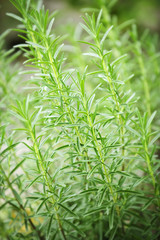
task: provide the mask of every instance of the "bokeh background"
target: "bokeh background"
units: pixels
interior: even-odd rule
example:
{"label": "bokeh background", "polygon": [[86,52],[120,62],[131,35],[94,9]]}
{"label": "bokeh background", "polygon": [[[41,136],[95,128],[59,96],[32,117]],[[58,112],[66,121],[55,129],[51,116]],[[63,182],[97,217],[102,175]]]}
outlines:
{"label": "bokeh background", "polygon": [[[160,0],[115,0],[111,2],[114,3],[110,10],[112,14],[118,16],[118,22],[120,23],[126,20],[131,19],[135,19],[140,31],[142,31],[147,27],[153,33],[160,35]],[[96,8],[103,4],[108,6],[112,0],[42,0],[46,8],[49,8],[50,12],[55,10],[59,10],[59,18],[62,23],[63,20],[65,24],[71,22],[76,22],[80,21],[80,17],[82,14],[82,8]],[[17,23],[15,20],[5,14],[8,12],[16,13],[16,10],[10,2],[9,0],[0,0],[0,34],[7,29],[16,27]],[[11,32],[6,39],[6,48],[9,49],[14,45],[23,40],[18,38],[16,32]]]}

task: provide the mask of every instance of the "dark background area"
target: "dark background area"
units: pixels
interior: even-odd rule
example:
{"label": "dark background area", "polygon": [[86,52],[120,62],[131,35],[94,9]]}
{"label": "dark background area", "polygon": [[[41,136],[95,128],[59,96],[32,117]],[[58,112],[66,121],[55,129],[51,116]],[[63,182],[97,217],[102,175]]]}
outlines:
{"label": "dark background area", "polygon": [[[131,19],[135,19],[137,24],[139,27],[140,31],[146,29],[144,28],[149,28],[152,33],[156,33],[160,36],[160,0],[114,0],[115,4],[112,6],[111,11],[112,15],[118,15],[118,22],[120,23],[127,20]],[[95,8],[99,7],[104,4],[107,6],[110,4],[111,0],[43,0],[45,7],[50,9],[50,13],[55,10],[60,10],[61,19],[66,23],[68,21],[79,21],[82,14],[83,13],[79,11],[83,8]],[[13,19],[5,14],[8,12],[17,13],[15,8],[12,5],[9,0],[0,0],[0,34],[7,29],[16,27],[17,22]],[[8,49],[22,40],[18,38],[16,32],[12,32],[7,36],[6,41],[6,48]]]}

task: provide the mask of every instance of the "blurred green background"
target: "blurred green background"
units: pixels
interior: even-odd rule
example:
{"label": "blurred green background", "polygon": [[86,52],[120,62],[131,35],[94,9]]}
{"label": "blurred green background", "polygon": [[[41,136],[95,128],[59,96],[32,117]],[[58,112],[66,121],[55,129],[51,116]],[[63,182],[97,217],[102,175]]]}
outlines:
{"label": "blurred green background", "polygon": [[[111,14],[118,16],[118,22],[120,23],[126,20],[131,19],[135,19],[138,25],[140,30],[145,28],[149,28],[152,33],[156,33],[160,34],[160,0],[112,0],[114,1],[108,0],[43,0],[44,5],[49,8],[51,12],[54,10],[60,10],[61,20],[65,22],[74,21],[79,21],[82,14],[79,9],[86,8],[100,8],[100,6],[105,5],[110,8]],[[17,23],[16,21],[6,15],[7,12],[12,12],[16,13],[15,9],[12,5],[9,0],[0,0],[0,34],[7,29],[16,27]],[[6,47],[9,49],[15,44],[19,43],[20,39],[17,38],[16,33],[12,33],[7,37],[6,42]]]}

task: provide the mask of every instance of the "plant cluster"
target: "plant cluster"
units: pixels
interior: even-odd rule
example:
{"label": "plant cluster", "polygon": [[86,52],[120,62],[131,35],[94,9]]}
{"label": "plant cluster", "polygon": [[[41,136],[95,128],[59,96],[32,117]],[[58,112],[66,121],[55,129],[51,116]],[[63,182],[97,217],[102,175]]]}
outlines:
{"label": "plant cluster", "polygon": [[[140,240],[144,238],[147,240],[160,239],[160,204],[159,169],[160,169],[158,140],[160,135],[158,128],[158,109],[159,100],[158,96],[159,56],[149,34],[145,32],[139,40],[135,24],[131,20],[119,25],[116,18],[112,17],[106,7],[100,4],[101,11],[94,9],[94,13],[86,13],[80,26],[65,26],[68,31],[68,35],[62,35],[63,26],[53,29],[55,13],[50,15],[39,2],[37,6],[34,2],[18,0],[9,0],[18,10],[21,15],[7,14],[20,22],[17,30],[26,43],[14,46],[24,52],[25,64],[28,68],[23,71],[13,68],[13,60],[18,56],[20,52],[4,51],[1,46],[0,59],[1,64],[0,75],[1,92],[0,107],[1,114],[0,121],[0,174],[0,204],[1,217],[0,222],[0,238],[13,240],[24,239],[61,239],[65,240],[78,239]],[[27,80],[23,80],[22,74],[32,74]],[[4,35],[0,40],[3,46]],[[56,35],[61,29],[61,36]]]}

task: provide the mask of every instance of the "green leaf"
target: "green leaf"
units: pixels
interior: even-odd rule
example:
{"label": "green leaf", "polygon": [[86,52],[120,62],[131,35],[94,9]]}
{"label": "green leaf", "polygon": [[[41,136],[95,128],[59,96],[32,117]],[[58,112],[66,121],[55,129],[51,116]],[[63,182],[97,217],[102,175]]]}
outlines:
{"label": "green leaf", "polygon": [[142,211],[144,211],[151,205],[154,200],[154,198],[152,198],[148,200],[142,208]]}
{"label": "green leaf", "polygon": [[28,12],[30,4],[30,1],[32,0],[27,0],[26,7],[26,11]]}
{"label": "green leaf", "polygon": [[11,17],[21,22],[23,22],[23,18],[22,18],[15,14],[11,13],[7,13],[6,15]]}
{"label": "green leaf", "polygon": [[103,37],[100,42],[100,45],[103,46],[105,40],[109,33],[113,27],[113,24],[105,33]]}
{"label": "green leaf", "polygon": [[152,147],[153,147],[153,145],[160,137],[160,133],[159,133],[150,141],[149,146]]}
{"label": "green leaf", "polygon": [[26,48],[30,45],[26,44],[18,44],[14,45],[14,48]]}
{"label": "green leaf", "polygon": [[77,215],[72,211],[68,208],[62,204],[60,203],[57,204],[60,206],[69,213],[74,216],[77,217]]}
{"label": "green leaf", "polygon": [[129,26],[129,25],[133,25],[131,24],[135,23],[135,19],[130,19],[122,23],[118,26],[119,30],[121,30]]}
{"label": "green leaf", "polygon": [[93,192],[97,192],[98,189],[96,188],[90,188],[92,189],[88,189],[81,192],[78,194],[87,194]]}
{"label": "green leaf", "polygon": [[77,42],[86,44],[91,46],[92,47],[97,48],[97,46],[95,44],[88,42],[80,40],[78,41]]}
{"label": "green leaf", "polygon": [[100,165],[100,163],[99,163],[93,167],[89,172],[87,176],[87,179],[89,179],[96,170]]}
{"label": "green leaf", "polygon": [[109,173],[112,174],[117,174],[127,177],[132,177],[130,174],[125,171],[113,171]]}
{"label": "green leaf", "polygon": [[45,198],[38,207],[36,211],[36,213],[38,213],[44,204],[50,197],[50,196],[46,198]]}
{"label": "green leaf", "polygon": [[83,53],[83,55],[91,57],[95,57],[96,58],[101,59],[101,58],[98,54],[92,53]]}
{"label": "green leaf", "polygon": [[49,235],[51,231],[51,229],[53,218],[55,214],[52,214],[49,221],[47,232],[47,239],[49,239]]}
{"label": "green leaf", "polygon": [[17,201],[21,204],[22,204],[22,200],[20,196],[15,189],[12,189],[14,195]]}
{"label": "green leaf", "polygon": [[94,98],[95,98],[95,94],[94,94],[89,98],[88,103],[88,112],[90,112]]}
{"label": "green leaf", "polygon": [[11,145],[10,146],[3,150],[0,154],[0,156],[4,155],[4,154],[12,149],[20,143],[16,143]]}
{"label": "green leaf", "polygon": [[96,23],[96,29],[99,27],[101,18],[102,16],[102,9],[101,9],[98,15]]}
{"label": "green leaf", "polygon": [[22,142],[26,147],[32,151],[34,151],[33,147],[29,146],[27,143],[23,142]]}
{"label": "green leaf", "polygon": [[95,34],[85,25],[82,23],[80,23],[81,27],[91,36],[94,38],[95,38]]}
{"label": "green leaf", "polygon": [[127,100],[126,102],[127,104],[132,100],[135,95],[135,93],[133,93]]}
{"label": "green leaf", "polygon": [[46,34],[48,37],[50,35],[51,29],[52,29],[55,18],[52,18],[48,26]]}
{"label": "green leaf", "polygon": [[140,135],[139,132],[127,125],[126,128],[135,135],[139,137],[141,137],[141,133]]}
{"label": "green leaf", "polygon": [[[0,35],[0,41],[1,41],[12,31],[9,29],[5,31]],[[8,56],[8,51],[6,53]],[[11,51],[12,53],[12,50]]]}
{"label": "green leaf", "polygon": [[114,205],[113,205],[110,210],[109,217],[109,226],[110,230],[113,229],[114,223]]}
{"label": "green leaf", "polygon": [[10,204],[15,210],[16,208],[16,211],[20,212],[21,210],[19,207],[10,201],[8,201],[9,206]]}
{"label": "green leaf", "polygon": [[23,159],[21,162],[16,165],[14,169],[10,172],[9,177],[23,164],[26,159]]}
{"label": "green leaf", "polygon": [[109,240],[114,240],[115,239],[115,235],[117,231],[118,227],[118,223],[115,228],[114,226],[114,228],[111,233],[109,237]]}
{"label": "green leaf", "polygon": [[39,44],[29,41],[26,42],[31,46],[36,49],[39,48],[45,50],[47,49],[43,46]]}
{"label": "green leaf", "polygon": [[8,201],[7,200],[4,204],[0,205],[0,210],[1,210],[10,202]]}
{"label": "green leaf", "polygon": [[116,192],[125,193],[138,195],[142,195],[143,194],[137,191],[125,190],[119,190]]}
{"label": "green leaf", "polygon": [[20,4],[16,1],[14,0],[10,0],[10,1],[15,7],[16,8],[17,8],[19,12],[23,12],[22,11]]}
{"label": "green leaf", "polygon": [[62,146],[61,146],[55,149],[55,151],[67,148],[71,145],[67,144]]}
{"label": "green leaf", "polygon": [[84,216],[92,215],[92,214],[102,211],[106,210],[106,207],[99,207],[95,208],[91,210],[84,214]]}
{"label": "green leaf", "polygon": [[132,188],[133,186],[136,187],[137,186],[146,180],[148,176],[145,176],[140,178],[134,182]]}
{"label": "green leaf", "polygon": [[64,44],[61,44],[57,49],[54,55],[54,59],[56,59],[62,48],[63,48]]}
{"label": "green leaf", "polygon": [[157,112],[158,111],[154,111],[150,117],[147,123],[146,127],[148,130],[150,126]]}
{"label": "green leaf", "polygon": [[92,92],[87,101],[89,102],[89,101],[96,91],[98,88],[99,90],[99,87],[103,84],[99,83],[101,84],[98,84]]}
{"label": "green leaf", "polygon": [[127,54],[125,54],[119,57],[111,63],[111,67],[112,66],[119,63],[120,61],[127,57]]}
{"label": "green leaf", "polygon": [[[38,112],[32,121],[31,125],[32,123],[32,127],[35,126],[36,123],[42,111],[42,107],[41,106]],[[37,110],[36,109],[36,111],[37,111]]]}
{"label": "green leaf", "polygon": [[30,184],[26,186],[26,190],[27,189],[33,185],[41,176],[42,178],[42,175],[40,175],[36,177]]}
{"label": "green leaf", "polygon": [[68,224],[79,233],[82,237],[86,237],[85,233],[84,233],[74,224],[66,219],[63,219],[63,222],[66,222]]}
{"label": "green leaf", "polygon": [[[91,72],[90,72],[86,74],[86,76],[90,76],[91,75],[103,73],[103,70],[99,70]],[[101,85],[103,85],[101,83],[99,84],[98,85],[96,88]]]}
{"label": "green leaf", "polygon": [[108,189],[106,186],[105,189],[104,187],[100,193],[99,201],[98,205],[101,206],[103,202],[105,195]]}

